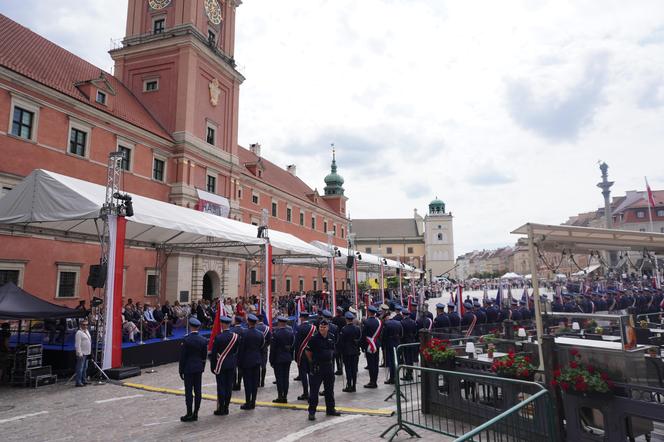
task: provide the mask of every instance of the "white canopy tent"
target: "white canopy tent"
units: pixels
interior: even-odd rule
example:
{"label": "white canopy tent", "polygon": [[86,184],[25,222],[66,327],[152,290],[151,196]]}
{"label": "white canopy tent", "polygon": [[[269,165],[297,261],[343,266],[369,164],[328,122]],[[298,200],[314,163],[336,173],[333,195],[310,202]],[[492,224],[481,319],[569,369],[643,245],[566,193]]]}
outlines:
{"label": "white canopy tent", "polygon": [[[97,240],[101,225],[99,220],[107,189],[103,186],[41,169],[36,169],[0,200],[0,222],[4,230],[32,233],[52,234],[57,237],[75,238],[85,240]],[[260,248],[266,241],[258,236],[257,226],[186,208],[134,194],[130,194],[133,200],[134,216],[127,217],[126,244],[154,248],[158,246],[195,251],[199,253],[243,257],[252,256],[260,252]],[[301,240],[292,235],[270,229],[269,236],[275,256],[307,256],[328,257],[328,253]]]}
{"label": "white canopy tent", "polygon": [[[380,261],[382,258],[372,254],[363,252],[359,252],[361,259],[357,260],[359,265],[369,265],[380,266]],[[414,267],[394,260],[386,259],[384,263],[385,268],[402,269],[409,272],[416,272],[419,270]],[[344,263],[351,252],[348,248],[336,246],[342,257],[336,260],[340,260]],[[328,251],[328,245],[320,241],[313,241],[311,244],[325,251]]]}
{"label": "white canopy tent", "polygon": [[500,277],[500,279],[522,279],[522,276],[516,273],[512,272],[508,272]]}

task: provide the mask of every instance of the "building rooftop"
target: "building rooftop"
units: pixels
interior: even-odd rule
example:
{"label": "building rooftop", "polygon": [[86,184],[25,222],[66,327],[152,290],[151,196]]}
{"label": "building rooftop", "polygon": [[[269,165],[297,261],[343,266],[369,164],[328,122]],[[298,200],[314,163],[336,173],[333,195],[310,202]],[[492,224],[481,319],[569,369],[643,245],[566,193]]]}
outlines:
{"label": "building rooftop", "polygon": [[423,236],[418,234],[416,220],[413,218],[408,218],[404,219],[352,219],[352,230],[358,240],[374,238],[408,238],[421,237],[423,241]]}
{"label": "building rooftop", "polygon": [[[115,77],[17,23],[0,13],[0,66],[22,75],[41,84],[148,131],[166,139],[173,140],[170,135],[152,116],[130,91]],[[77,85],[95,81],[108,84],[114,93],[112,105],[105,106],[86,96]]]}

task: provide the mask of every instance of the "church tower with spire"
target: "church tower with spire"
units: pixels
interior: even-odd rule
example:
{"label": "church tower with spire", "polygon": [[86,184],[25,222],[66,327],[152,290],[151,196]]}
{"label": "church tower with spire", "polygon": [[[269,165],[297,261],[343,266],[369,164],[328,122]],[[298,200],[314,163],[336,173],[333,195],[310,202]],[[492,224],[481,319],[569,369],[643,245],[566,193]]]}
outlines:
{"label": "church tower with spire", "polygon": [[425,244],[427,277],[434,277],[439,276],[454,277],[454,248],[453,225],[453,217],[451,212],[446,212],[445,203],[437,197],[429,203],[429,209],[427,214],[424,219],[425,233]]}
{"label": "church tower with spire", "polygon": [[332,154],[333,154],[331,166],[331,173],[324,178],[325,185],[324,190],[324,195],[322,197],[336,212],[345,217],[346,215],[346,202],[348,198],[344,194],[344,190],[343,186],[344,182],[344,178],[337,173],[336,154],[334,147],[332,144]]}

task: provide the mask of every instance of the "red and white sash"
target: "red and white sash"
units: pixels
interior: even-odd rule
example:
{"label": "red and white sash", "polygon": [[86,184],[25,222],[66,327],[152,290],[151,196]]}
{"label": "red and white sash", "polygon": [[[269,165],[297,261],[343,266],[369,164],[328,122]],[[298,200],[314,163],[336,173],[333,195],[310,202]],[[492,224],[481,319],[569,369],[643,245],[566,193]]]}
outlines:
{"label": "red and white sash", "polygon": [[473,314],[473,319],[465,335],[466,337],[470,336],[476,324],[477,320],[477,315]]}
{"label": "red and white sash", "polygon": [[382,322],[378,319],[378,327],[377,327],[375,332],[374,333],[371,337],[368,336],[366,337],[368,345],[368,352],[373,354],[377,352],[378,348],[376,341],[378,337],[379,336],[383,326]]}
{"label": "red and white sash", "polygon": [[221,368],[225,359],[235,345],[238,339],[238,334],[232,332],[232,336],[231,340],[218,359],[214,372],[217,376],[221,370]]}
{"label": "red and white sash", "polygon": [[431,331],[433,327],[433,321],[428,316],[424,318],[426,319],[424,320],[428,320],[428,325],[427,327],[428,331]]}
{"label": "red and white sash", "polygon": [[312,325],[310,325],[310,329],[307,335],[301,344],[296,356],[296,362],[299,366],[301,359],[302,355],[315,330],[315,327]]}

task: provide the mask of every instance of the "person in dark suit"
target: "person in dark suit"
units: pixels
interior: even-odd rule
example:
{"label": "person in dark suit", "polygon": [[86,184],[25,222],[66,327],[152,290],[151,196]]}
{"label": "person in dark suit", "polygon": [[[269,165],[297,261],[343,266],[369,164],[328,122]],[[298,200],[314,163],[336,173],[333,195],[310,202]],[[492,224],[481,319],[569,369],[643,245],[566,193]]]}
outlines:
{"label": "person in dark suit", "polygon": [[210,365],[211,371],[216,375],[217,391],[217,408],[214,412],[215,415],[228,415],[236,367],[238,362],[238,354],[240,345],[241,337],[237,334],[229,330],[232,319],[223,315],[220,319],[221,331],[215,338],[210,356]]}
{"label": "person in dark suit", "polygon": [[[403,344],[410,344],[418,342],[418,331],[417,324],[415,320],[416,314],[412,312],[411,314],[407,314],[401,322],[403,330]],[[403,355],[404,361],[406,365],[413,365],[419,351],[419,346],[413,346],[404,349]],[[412,373],[412,369],[407,369],[402,379],[405,380],[413,380]]]}
{"label": "person in dark suit", "polygon": [[337,353],[342,356],[346,374],[346,387],[341,391],[346,392],[356,392],[356,386],[360,349],[361,331],[359,327],[354,324],[355,315],[350,311],[345,313],[345,318],[346,324],[341,330],[337,345]]}
{"label": "person in dark suit", "polygon": [[293,357],[293,348],[295,336],[291,328],[287,326],[288,318],[280,315],[277,319],[277,327],[273,334],[269,354],[270,364],[274,370],[276,381],[278,397],[272,401],[275,403],[287,403],[287,398],[289,383],[289,376],[290,368]]}
{"label": "person in dark suit", "polygon": [[244,410],[251,410],[255,408],[255,405],[260,375],[260,369],[262,358],[262,349],[264,342],[264,338],[262,333],[256,329],[256,325],[258,318],[253,314],[247,315],[248,324],[248,328],[245,332],[241,342],[238,365],[242,370],[242,374],[244,382],[245,398],[245,403],[240,408]]}
{"label": "person in dark suit", "polygon": [[383,339],[386,351],[385,355],[386,357],[386,365],[389,370],[389,378],[383,383],[388,384],[395,384],[395,375],[397,362],[395,359],[395,350],[401,342],[403,335],[403,329],[400,321],[394,318],[386,320],[384,324]]}
{"label": "person in dark suit", "polygon": [[[337,328],[339,332],[345,327],[346,321],[344,315],[344,308],[340,306],[336,308],[335,316],[332,320],[332,322]],[[343,375],[342,367],[343,365],[343,357],[341,353],[337,352],[335,354],[336,368],[335,375]]]}
{"label": "person in dark suit", "polygon": [[263,321],[264,318],[262,314],[257,314],[258,322],[256,325],[256,329],[261,332],[264,338],[264,344],[261,350],[261,361],[260,378],[260,382],[259,386],[264,388],[265,384],[265,378],[267,370],[268,356],[268,351],[272,338],[272,333],[267,325]]}
{"label": "person in dark suit", "polygon": [[[232,327],[229,329],[233,332],[237,334],[241,337],[243,336],[246,329],[242,326],[243,322],[243,318],[237,314],[234,318]],[[233,390],[238,392],[241,388],[242,378],[242,370],[238,364],[235,370],[235,381],[233,386]]]}
{"label": "person in dark suit", "polygon": [[[179,363],[179,373],[181,378],[184,382],[187,413],[179,419],[184,422],[195,421],[197,420],[201,402],[201,388],[202,374],[204,370],[207,356],[207,340],[198,334],[201,323],[195,318],[190,318],[189,323],[191,331],[182,341],[181,346],[181,351]],[[193,396],[195,396],[195,402],[192,409]]]}
{"label": "person in dark suit", "polygon": [[298,366],[298,377],[299,377],[303,387],[303,394],[296,399],[301,400],[309,400],[309,365],[308,360],[303,352],[307,346],[309,341],[315,332],[315,326],[307,321],[309,317],[308,312],[300,312],[300,323],[295,333],[294,358]]}
{"label": "person in dark suit", "polygon": [[329,323],[327,319],[323,318],[319,323],[318,332],[309,341],[305,351],[307,359],[311,365],[310,392],[308,403],[309,420],[315,420],[315,414],[318,403],[318,392],[322,383],[324,387],[325,395],[326,415],[331,416],[338,416],[341,414],[335,409],[334,388],[334,383],[335,379],[334,370],[334,354],[335,344],[334,339],[329,333]]}
{"label": "person in dark suit", "polygon": [[377,308],[373,306],[369,306],[367,310],[368,317],[363,322],[361,342],[362,348],[365,353],[368,367],[370,380],[368,384],[364,385],[364,388],[377,388],[377,382],[379,367],[379,356],[378,352],[380,347],[380,343],[382,327],[382,322],[375,317],[378,312]]}
{"label": "person in dark suit", "polygon": [[449,301],[447,305],[448,309],[448,317],[450,324],[451,327],[459,327],[461,320],[459,313],[454,310],[456,306],[453,302]]}

